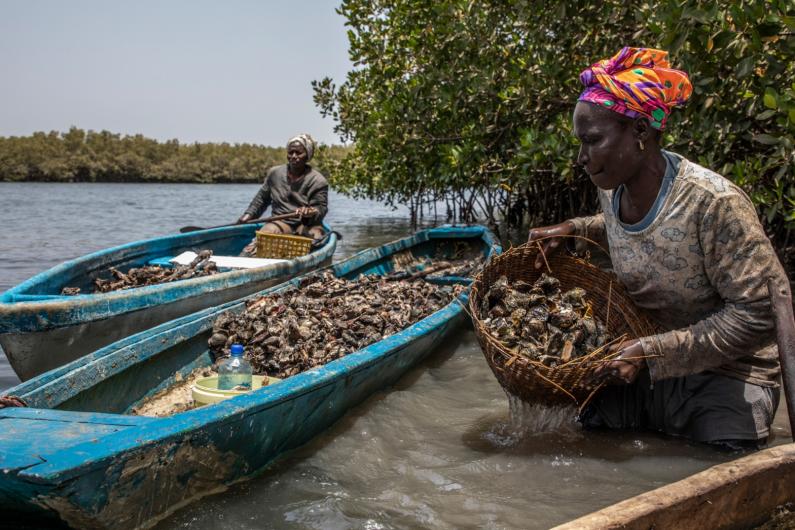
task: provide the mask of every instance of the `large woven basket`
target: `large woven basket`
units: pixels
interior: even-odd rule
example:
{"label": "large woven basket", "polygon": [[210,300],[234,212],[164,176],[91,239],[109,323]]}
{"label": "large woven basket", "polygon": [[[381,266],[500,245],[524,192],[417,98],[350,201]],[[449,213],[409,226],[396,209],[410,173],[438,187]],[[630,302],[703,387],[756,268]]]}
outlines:
{"label": "large woven basket", "polygon": [[479,309],[482,297],[501,276],[506,276],[510,283],[520,279],[533,284],[544,271],[559,279],[563,292],[578,286],[586,290],[586,300],[591,306],[593,313],[608,329],[613,336],[627,335],[625,340],[655,334],[657,329],[650,319],[633,304],[625,290],[613,275],[563,251],[547,257],[548,268],[536,269],[534,265],[540,249],[537,244],[525,244],[511,249],[492,259],[475,279],[470,296],[470,311],[476,335],[488,363],[499,382],[505,390],[527,402],[553,405],[574,403],[581,406],[589,400],[599,388],[589,378],[596,364],[605,360],[607,349],[552,367],[517,354],[490,334],[480,319]]}

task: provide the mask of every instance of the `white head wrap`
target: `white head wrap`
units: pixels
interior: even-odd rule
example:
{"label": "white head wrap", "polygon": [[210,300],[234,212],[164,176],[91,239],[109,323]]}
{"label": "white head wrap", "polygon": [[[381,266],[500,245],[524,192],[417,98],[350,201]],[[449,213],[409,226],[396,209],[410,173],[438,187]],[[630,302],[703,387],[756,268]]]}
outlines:
{"label": "white head wrap", "polygon": [[315,147],[315,142],[313,138],[307,133],[302,133],[291,138],[287,143],[287,149],[293,143],[298,143],[303,146],[307,153],[307,162],[312,159],[314,153]]}

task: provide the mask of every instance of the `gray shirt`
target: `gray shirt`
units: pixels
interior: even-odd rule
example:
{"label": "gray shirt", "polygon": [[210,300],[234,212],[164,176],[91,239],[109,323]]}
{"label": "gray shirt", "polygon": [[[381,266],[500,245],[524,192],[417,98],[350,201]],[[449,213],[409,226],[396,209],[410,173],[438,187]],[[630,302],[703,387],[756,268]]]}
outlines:
{"label": "gray shirt", "polygon": [[695,374],[708,370],[763,386],[776,386],[779,372],[773,320],[767,286],[768,277],[786,283],[787,277],[749,199],[741,189],[725,178],[683,158],[677,173],[654,218],[640,230],[628,230],[619,220],[612,207],[612,192],[600,190],[599,197],[603,213],[596,216],[573,219],[577,234],[607,244],[615,273],[638,306],[647,310],[666,331],[641,339],[652,380]]}
{"label": "gray shirt", "polygon": [[293,228],[301,223],[308,225],[317,225],[322,221],[328,210],[328,183],[323,175],[307,164],[304,176],[292,183],[288,177],[287,165],[281,165],[272,168],[268,173],[262,186],[245,212],[255,218],[259,218],[269,205],[274,216],[292,212],[298,208],[308,206],[315,207],[319,213],[313,218],[282,220]]}

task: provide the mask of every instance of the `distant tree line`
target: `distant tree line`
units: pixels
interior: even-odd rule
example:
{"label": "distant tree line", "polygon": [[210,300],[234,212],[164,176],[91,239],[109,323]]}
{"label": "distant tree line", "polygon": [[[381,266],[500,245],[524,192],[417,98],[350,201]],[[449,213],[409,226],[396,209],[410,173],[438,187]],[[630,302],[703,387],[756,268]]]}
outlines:
{"label": "distant tree line", "polygon": [[[205,143],[182,144],[176,140],[162,142],[139,135],[123,135],[105,131],[86,131],[72,126],[68,132],[37,132],[29,136],[15,137],[0,137],[0,181],[101,182],[247,183],[262,182],[269,168],[286,162],[286,147],[271,147],[251,144]],[[320,146],[311,164],[325,174],[333,165],[328,160],[342,160],[348,148],[340,146]]]}

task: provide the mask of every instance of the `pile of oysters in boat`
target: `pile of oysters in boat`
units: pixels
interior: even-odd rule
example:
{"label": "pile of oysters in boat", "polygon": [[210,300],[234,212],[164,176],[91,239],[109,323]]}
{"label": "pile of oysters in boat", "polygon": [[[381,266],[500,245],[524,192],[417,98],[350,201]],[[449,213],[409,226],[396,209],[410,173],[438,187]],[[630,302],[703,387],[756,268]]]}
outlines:
{"label": "pile of oysters in boat", "polygon": [[232,343],[244,344],[247,357],[255,373],[284,378],[326,363],[379,341],[405,328],[445,306],[461,292],[462,286],[442,286],[427,282],[402,280],[392,281],[376,276],[363,276],[354,281],[338,278],[326,271],[318,280],[302,288],[295,288],[249,301],[243,314],[225,313],[216,320],[208,345],[217,357],[227,355]]}
{"label": "pile of oysters in boat", "polygon": [[243,344],[254,373],[284,378],[327,363],[379,341],[400,331],[440,309],[456,298],[466,288],[461,285],[440,285],[424,280],[445,273],[457,275],[475,273],[482,260],[417,260],[387,275],[363,275],[354,280],[338,278],[328,271],[311,276],[303,281],[302,285],[248,301],[242,313],[225,312],[215,321],[208,345],[217,358],[228,355],[232,343]]}
{"label": "pile of oysters in boat", "polygon": [[519,280],[510,283],[504,275],[494,282],[482,298],[480,309],[480,321],[490,334],[515,353],[551,367],[585,356],[607,343],[612,339],[603,323],[594,316],[590,305],[586,300],[586,291],[579,287],[563,292],[558,279],[543,273],[533,284]]}

